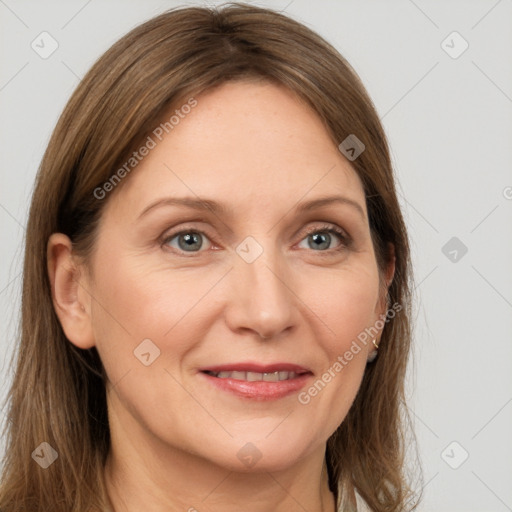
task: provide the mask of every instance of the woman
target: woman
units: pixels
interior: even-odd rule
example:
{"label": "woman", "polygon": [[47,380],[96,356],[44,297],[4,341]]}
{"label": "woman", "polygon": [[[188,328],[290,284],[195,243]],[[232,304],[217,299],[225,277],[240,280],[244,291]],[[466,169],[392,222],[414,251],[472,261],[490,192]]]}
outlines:
{"label": "woman", "polygon": [[169,11],[133,29],[100,58],[74,92],[56,127],[39,170],[28,222],[24,270],[21,338],[15,376],[10,394],[9,427],[0,495],[0,510],[63,511],[216,510],[332,512],[338,510],[402,511],[414,508],[405,476],[403,431],[404,378],[410,343],[409,251],[406,231],[397,200],[386,139],[376,112],[356,74],[334,48],[304,26],[274,11],[235,3],[219,10],[194,7]]}

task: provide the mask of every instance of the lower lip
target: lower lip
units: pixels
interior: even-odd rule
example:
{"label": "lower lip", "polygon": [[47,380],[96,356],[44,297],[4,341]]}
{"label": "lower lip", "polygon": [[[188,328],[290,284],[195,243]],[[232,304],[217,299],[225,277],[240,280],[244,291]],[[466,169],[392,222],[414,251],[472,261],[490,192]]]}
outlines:
{"label": "lower lip", "polygon": [[201,375],[206,378],[209,383],[224,391],[230,392],[236,395],[244,398],[263,401],[268,400],[276,400],[298,392],[302,388],[304,387],[311,374],[303,374],[292,379],[274,382],[260,381],[246,381],[229,378],[220,378],[201,372]]}

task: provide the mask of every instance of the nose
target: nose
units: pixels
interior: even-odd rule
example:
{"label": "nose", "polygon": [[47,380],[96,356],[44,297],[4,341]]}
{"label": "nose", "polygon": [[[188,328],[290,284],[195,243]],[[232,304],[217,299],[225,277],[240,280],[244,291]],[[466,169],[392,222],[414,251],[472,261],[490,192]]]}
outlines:
{"label": "nose", "polygon": [[235,267],[231,273],[232,286],[230,286],[232,293],[226,313],[226,320],[230,328],[235,332],[241,333],[248,332],[254,333],[264,339],[276,338],[285,331],[291,331],[296,324],[298,312],[297,305],[297,298],[293,292],[293,279],[290,272],[282,262],[268,251],[264,251],[262,255],[250,264],[237,256]]}

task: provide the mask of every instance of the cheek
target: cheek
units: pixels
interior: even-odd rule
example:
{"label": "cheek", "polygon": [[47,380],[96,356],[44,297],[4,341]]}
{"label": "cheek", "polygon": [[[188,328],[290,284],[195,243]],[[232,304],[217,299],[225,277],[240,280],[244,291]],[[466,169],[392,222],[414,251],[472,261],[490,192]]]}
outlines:
{"label": "cheek", "polygon": [[356,338],[376,321],[376,308],[379,297],[379,278],[375,263],[370,262],[345,270],[338,271],[336,274],[326,275],[320,282],[317,280],[314,287],[309,285],[309,291],[307,295],[319,317],[323,321],[327,334],[324,338],[327,352],[334,358],[344,352]]}
{"label": "cheek", "polygon": [[[123,328],[126,333],[130,333],[134,339],[150,337],[160,337],[172,327],[174,319],[180,316],[188,304],[188,297],[194,294],[189,291],[188,295],[184,292],[187,288],[186,273],[172,272],[172,280],[169,272],[165,273],[149,266],[138,263],[137,259],[121,254],[115,255],[110,252],[105,251],[96,263],[97,273],[95,277],[96,284],[95,291],[102,300],[103,312],[101,316],[101,321],[117,328]],[[189,279],[188,286],[190,291],[192,287]],[[116,261],[115,265],[107,262]]]}
{"label": "cheek", "polygon": [[160,353],[157,366],[163,365],[164,358],[179,358],[196,343],[201,339],[203,324],[196,319],[201,315],[209,315],[204,310],[210,302],[201,300],[222,276],[222,272],[190,270],[171,271],[137,264],[133,259],[118,257],[105,252],[102,256],[101,261],[116,261],[117,265],[101,264],[98,257],[96,267],[95,284],[92,292],[95,299],[93,303],[93,325],[97,347],[108,373],[109,367],[116,377],[134,366],[137,368],[140,364],[134,357],[134,353],[144,340],[151,340],[154,345],[153,350]]}
{"label": "cheek", "polygon": [[304,389],[299,398],[300,402],[314,412],[317,422],[318,431],[326,438],[332,434],[345,418],[359,389],[366,366],[368,352],[373,349],[372,338],[364,333],[376,322],[376,306],[379,295],[379,277],[375,266],[368,264],[350,270],[338,272],[330,278],[321,279],[317,284],[323,284],[323,294],[319,286],[310,289],[309,300],[312,308],[319,316],[319,326],[325,334],[316,338],[321,346],[324,357],[322,370],[309,388]]}

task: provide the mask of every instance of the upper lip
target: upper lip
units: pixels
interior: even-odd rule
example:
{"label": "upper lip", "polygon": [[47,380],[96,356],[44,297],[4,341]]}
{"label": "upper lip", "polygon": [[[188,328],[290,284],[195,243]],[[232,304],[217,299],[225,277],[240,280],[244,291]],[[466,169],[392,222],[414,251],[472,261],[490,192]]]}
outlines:
{"label": "upper lip", "polygon": [[200,368],[199,371],[204,372],[239,371],[243,372],[272,373],[282,371],[294,372],[298,374],[312,373],[310,369],[300,365],[289,363],[284,363],[278,362],[269,364],[265,364],[250,362],[240,362],[236,363],[222,364]]}

